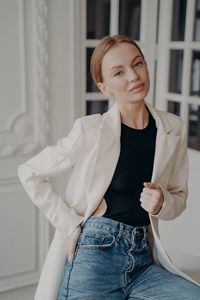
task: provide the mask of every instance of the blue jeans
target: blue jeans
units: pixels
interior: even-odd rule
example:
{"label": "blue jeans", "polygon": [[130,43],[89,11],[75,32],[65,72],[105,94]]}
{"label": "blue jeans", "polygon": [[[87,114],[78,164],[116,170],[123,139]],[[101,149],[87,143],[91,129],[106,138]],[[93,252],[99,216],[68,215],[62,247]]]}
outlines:
{"label": "blue jeans", "polygon": [[147,238],[148,226],[133,227],[108,218],[91,216],[85,223],[78,241],[74,258],[73,260],[66,263],[63,277],[59,291],[58,300],[126,300],[130,299],[161,300],[191,300],[200,299],[200,287],[178,276],[173,274],[162,268],[153,264],[152,256]]}

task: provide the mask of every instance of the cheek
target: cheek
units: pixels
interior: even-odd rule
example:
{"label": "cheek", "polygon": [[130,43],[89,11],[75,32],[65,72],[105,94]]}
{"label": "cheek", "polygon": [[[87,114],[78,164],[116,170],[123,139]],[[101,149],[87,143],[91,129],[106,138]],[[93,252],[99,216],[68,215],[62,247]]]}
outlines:
{"label": "cheek", "polygon": [[146,83],[148,90],[150,86],[150,80],[148,75],[146,78]]}
{"label": "cheek", "polygon": [[125,83],[123,81],[117,80],[119,81],[113,82],[112,83],[110,86],[110,87],[114,93],[119,93],[123,92],[124,87],[125,89]]}
{"label": "cheek", "polygon": [[144,75],[145,80],[148,85],[150,83],[149,74],[148,70],[147,70]]}
{"label": "cheek", "polygon": [[146,86],[146,90],[149,90],[150,86],[150,82],[149,75],[148,71],[144,73],[143,76],[142,76]]}

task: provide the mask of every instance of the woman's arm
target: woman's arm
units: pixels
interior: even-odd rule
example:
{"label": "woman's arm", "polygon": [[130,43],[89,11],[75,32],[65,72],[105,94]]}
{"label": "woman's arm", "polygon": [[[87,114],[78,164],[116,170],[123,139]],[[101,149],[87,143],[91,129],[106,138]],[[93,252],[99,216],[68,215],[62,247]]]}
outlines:
{"label": "woman's arm", "polygon": [[25,190],[31,199],[38,207],[51,223],[55,227],[64,233],[69,236],[74,229],[81,223],[83,219],[73,208],[69,208],[60,196],[54,191],[50,182],[50,177],[54,177],[59,174],[72,167],[76,161],[81,149],[82,141],[82,133],[81,120],[77,119],[71,131],[68,136],[59,140],[55,146],[48,146],[38,154],[23,164],[18,167],[18,176]]}
{"label": "woman's arm", "polygon": [[173,167],[172,172],[169,177],[169,181],[166,189],[161,185],[159,185],[163,193],[164,201],[162,207],[160,211],[157,215],[152,216],[165,220],[170,220],[174,219],[181,214],[186,207],[186,201],[188,193],[188,164],[187,141],[187,130],[186,126],[182,120],[181,136],[176,150],[176,156],[173,162]]}

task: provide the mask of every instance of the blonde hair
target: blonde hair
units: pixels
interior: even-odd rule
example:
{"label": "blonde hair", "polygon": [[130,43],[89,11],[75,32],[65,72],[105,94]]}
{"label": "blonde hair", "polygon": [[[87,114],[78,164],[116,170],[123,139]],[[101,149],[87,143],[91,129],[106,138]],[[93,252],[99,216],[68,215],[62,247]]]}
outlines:
{"label": "blonde hair", "polygon": [[130,38],[124,35],[114,35],[112,36],[106,36],[101,40],[99,44],[95,49],[92,55],[90,65],[90,70],[92,77],[92,78],[96,85],[97,85],[97,83],[103,82],[102,69],[102,62],[103,58],[108,51],[110,49],[114,46],[119,44],[122,43],[128,43],[134,45],[138,50],[144,61],[145,61],[144,56],[140,48],[135,41],[134,41]]}

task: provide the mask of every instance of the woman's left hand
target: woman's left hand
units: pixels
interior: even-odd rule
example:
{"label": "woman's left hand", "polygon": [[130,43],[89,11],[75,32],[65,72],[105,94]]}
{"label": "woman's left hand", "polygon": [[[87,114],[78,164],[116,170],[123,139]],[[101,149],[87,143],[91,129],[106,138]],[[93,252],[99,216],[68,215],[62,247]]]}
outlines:
{"label": "woman's left hand", "polygon": [[153,215],[154,215],[158,214],[162,207],[164,200],[163,192],[162,191],[159,185],[149,182],[143,182],[144,186],[140,199],[141,205],[145,210]]}

